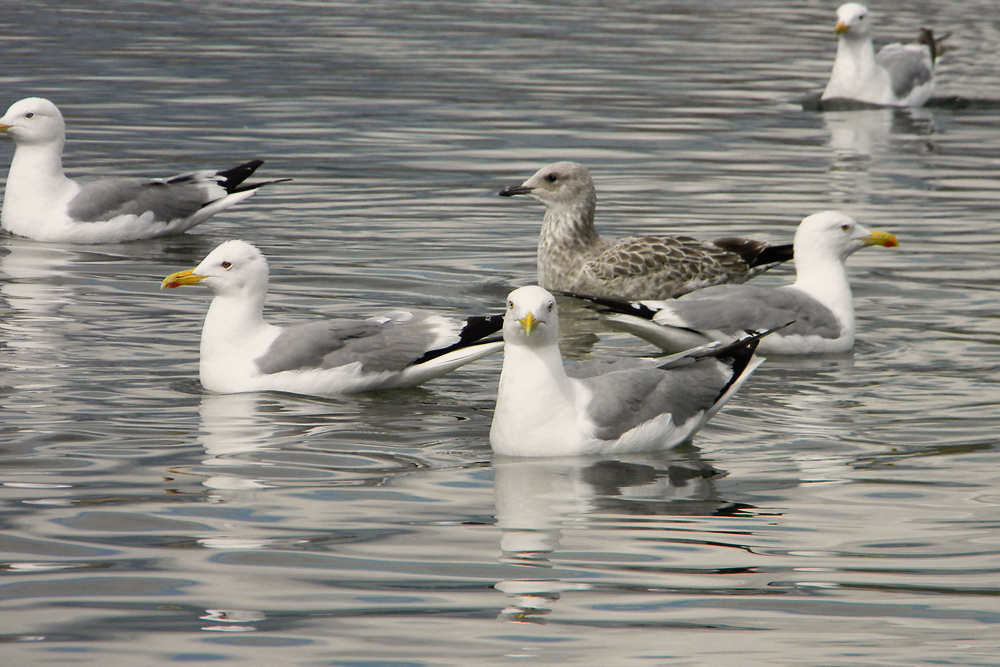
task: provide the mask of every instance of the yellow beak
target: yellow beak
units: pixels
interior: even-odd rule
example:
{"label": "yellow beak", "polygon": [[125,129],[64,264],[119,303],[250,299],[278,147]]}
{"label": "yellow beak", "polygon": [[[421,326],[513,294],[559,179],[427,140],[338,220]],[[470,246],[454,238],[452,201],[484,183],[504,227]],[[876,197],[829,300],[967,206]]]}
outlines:
{"label": "yellow beak", "polygon": [[192,285],[200,283],[206,277],[193,273],[193,269],[169,274],[161,283],[161,289],[168,288],[175,288],[184,285]]}
{"label": "yellow beak", "polygon": [[12,126],[3,124],[0,124],[0,132],[7,132],[10,128],[11,130]]}
{"label": "yellow beak", "polygon": [[874,231],[868,236],[861,239],[867,246],[878,245],[888,247],[895,247],[899,245],[896,237],[890,233],[878,231]]}
{"label": "yellow beak", "polygon": [[835,27],[835,34],[839,35],[846,32],[851,28],[847,24],[842,22],[838,22]]}
{"label": "yellow beak", "polygon": [[524,331],[529,335],[535,327],[538,320],[536,320],[531,312],[528,312],[525,317],[518,320],[522,327]]}

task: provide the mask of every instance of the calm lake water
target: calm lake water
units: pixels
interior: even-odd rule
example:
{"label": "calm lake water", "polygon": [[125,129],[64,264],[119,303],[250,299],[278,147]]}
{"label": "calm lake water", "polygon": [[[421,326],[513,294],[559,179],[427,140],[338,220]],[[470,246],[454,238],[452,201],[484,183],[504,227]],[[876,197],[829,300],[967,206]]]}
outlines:
{"label": "calm lake water", "polygon": [[[41,0],[4,6],[0,108],[31,94],[59,103],[69,127],[66,167],[74,174],[162,174],[263,158],[262,178],[292,177],[181,237],[113,246],[71,247],[0,237],[0,500],[2,507],[0,602],[3,665],[285,664],[359,666],[532,665],[1000,665],[1000,452],[998,426],[1000,255],[1000,29],[994,0],[885,1],[873,7],[882,40],[909,39],[922,24],[953,33],[932,107],[916,111],[805,111],[799,99],[822,89],[834,54],[834,2],[404,2]],[[500,199],[495,191],[563,158],[588,164],[598,185],[600,227],[608,236],[646,231],[788,239],[803,216],[832,207],[900,237],[899,249],[867,248],[850,259],[860,334],[854,354],[820,359],[771,359],[691,444],[669,453],[624,459],[494,460],[487,441],[501,358],[489,358],[419,389],[330,401],[276,394],[205,396],[197,381],[198,336],[210,293],[197,288],[160,292],[161,277],[194,265],[218,243],[237,236],[260,246],[272,261],[271,319],[282,323],[322,315],[360,316],[411,304],[462,315],[497,311],[510,288],[531,283],[542,207],[534,201]],[[651,347],[613,331],[567,300],[566,356],[650,354]],[[759,280],[789,281],[787,268]]]}

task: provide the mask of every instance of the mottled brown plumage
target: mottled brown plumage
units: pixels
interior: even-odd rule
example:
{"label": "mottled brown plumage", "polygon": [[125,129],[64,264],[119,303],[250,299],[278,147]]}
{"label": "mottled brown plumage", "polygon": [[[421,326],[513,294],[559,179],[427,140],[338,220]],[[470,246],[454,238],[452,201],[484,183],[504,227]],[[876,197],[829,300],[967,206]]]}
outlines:
{"label": "mottled brown plumage", "polygon": [[545,166],[521,185],[505,188],[499,193],[503,196],[526,194],[544,203],[547,207],[538,244],[538,284],[547,289],[608,298],[637,299],[666,299],[715,284],[743,282],[760,272],[792,257],[791,245],[773,245],[749,239],[735,238],[701,241],[685,236],[636,236],[610,240],[599,236],[594,227],[596,193],[592,179],[584,166],[570,162],[561,162]]}

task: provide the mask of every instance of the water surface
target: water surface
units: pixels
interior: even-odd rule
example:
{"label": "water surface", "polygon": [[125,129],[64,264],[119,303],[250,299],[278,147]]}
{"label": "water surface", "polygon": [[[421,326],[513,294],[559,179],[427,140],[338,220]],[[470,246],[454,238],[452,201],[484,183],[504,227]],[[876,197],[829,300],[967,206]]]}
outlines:
{"label": "water surface", "polygon": [[[1000,475],[997,434],[1000,105],[990,100],[1000,61],[992,1],[880,2],[875,19],[885,40],[910,38],[921,24],[954,32],[939,74],[939,103],[917,111],[808,111],[799,100],[821,89],[834,55],[833,6],[824,3],[586,2],[102,2],[12,4],[0,17],[7,43],[0,106],[33,94],[59,103],[69,127],[66,167],[74,174],[163,174],[263,157],[262,178],[292,177],[181,237],[111,246],[75,247],[0,238],[0,405],[4,663],[389,665],[548,664],[629,665],[994,665],[997,659]],[[541,205],[496,197],[496,190],[562,158],[586,163],[598,183],[600,227],[608,236],[655,230],[709,237],[738,233],[785,241],[805,214],[836,207],[901,238],[899,249],[868,248],[850,259],[860,334],[853,354],[815,359],[771,359],[692,443],[674,452],[619,459],[493,460],[487,440],[501,359],[487,359],[421,388],[332,401],[277,394],[206,396],[197,382],[197,346],[208,290],[159,291],[163,275],[193,266],[219,242],[237,236],[260,246],[272,262],[269,316],[278,323],[323,315],[356,316],[412,304],[461,315],[496,311],[511,287],[532,283]],[[651,353],[567,300],[562,311],[578,325],[563,345],[568,356]],[[761,282],[787,282],[791,271],[778,269]]]}

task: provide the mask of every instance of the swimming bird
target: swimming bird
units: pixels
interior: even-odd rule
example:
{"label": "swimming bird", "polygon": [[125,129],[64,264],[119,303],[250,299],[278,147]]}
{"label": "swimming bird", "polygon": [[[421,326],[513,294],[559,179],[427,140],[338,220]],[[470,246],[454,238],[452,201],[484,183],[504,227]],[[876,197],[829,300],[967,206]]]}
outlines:
{"label": "swimming bird", "polygon": [[62,157],[65,140],[65,121],[56,105],[43,98],[27,98],[14,103],[0,119],[0,131],[15,141],[15,150],[6,184],[0,223],[9,232],[41,241],[87,244],[121,242],[183,233],[222,210],[253,195],[259,187],[276,181],[247,184],[243,182],[264,162],[255,160],[221,171],[206,170],[179,174],[165,179],[106,178],[85,182],[74,181],[63,174]]}
{"label": "swimming bird", "polygon": [[869,246],[895,247],[899,244],[894,235],[884,232],[870,231],[845,214],[835,211],[825,211],[808,216],[799,225],[794,238],[796,280],[794,284],[777,287],[746,285],[720,285],[696,291],[674,300],[627,302],[603,299],[594,300],[612,311],[608,318],[627,331],[651,342],[667,351],[682,350],[711,341],[731,341],[747,329],[763,330],[789,325],[761,341],[759,352],[797,355],[844,352],[853,348],[855,337],[855,319],[853,301],[845,264],[846,259],[857,250]]}
{"label": "swimming bird", "polygon": [[554,296],[539,286],[527,286],[509,293],[503,325],[504,357],[490,439],[495,454],[515,456],[558,456],[631,452],[671,448],[686,441],[728,402],[762,360],[752,354],[762,334],[754,334],[732,344],[703,347],[665,359],[622,358],[564,364],[558,344],[558,313]]}
{"label": "swimming bird", "polygon": [[876,55],[872,40],[872,20],[866,7],[853,1],[838,7],[835,31],[839,35],[837,52],[829,81],[822,95],[822,100],[844,99],[884,106],[914,107],[923,105],[931,98],[934,85],[934,69],[941,50],[931,30],[922,28],[917,42],[909,44],[894,43],[885,46]]}
{"label": "swimming bird", "polygon": [[537,249],[537,279],[539,285],[549,290],[620,299],[661,299],[673,297],[706,286],[729,282],[741,282],[793,256],[791,244],[771,245],[761,241],[733,237],[701,242],[686,236],[634,236],[611,240],[601,237],[595,229],[594,218],[597,198],[593,181],[585,166],[571,162],[558,162],[544,167],[522,184],[504,188],[498,193],[502,196],[527,195],[543,203],[546,209]]}
{"label": "swimming bird", "polygon": [[419,310],[390,311],[364,320],[336,319],[313,321],[282,327],[267,323],[262,316],[269,275],[267,260],[256,247],[243,241],[230,239],[213,250],[196,268],[171,274],[161,282],[162,289],[203,283],[215,294],[205,320],[200,347],[200,381],[206,390],[218,393],[276,391],[319,396],[334,396],[383,389],[412,387],[441,376],[465,364],[501,350],[503,343],[497,334],[502,326],[502,316],[473,317],[463,321]]}

